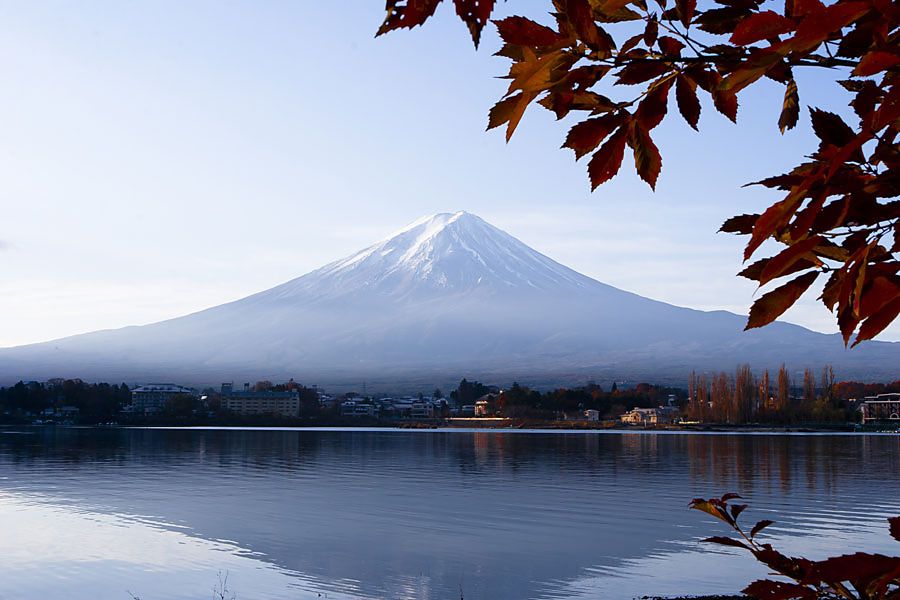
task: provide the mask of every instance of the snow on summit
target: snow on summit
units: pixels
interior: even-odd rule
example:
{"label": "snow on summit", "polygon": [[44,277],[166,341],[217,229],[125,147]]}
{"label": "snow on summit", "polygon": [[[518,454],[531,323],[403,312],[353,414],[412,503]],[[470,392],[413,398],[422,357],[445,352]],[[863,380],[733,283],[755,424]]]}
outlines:
{"label": "snow on summit", "polygon": [[366,290],[382,295],[403,296],[440,292],[449,293],[520,288],[531,288],[548,291],[564,288],[582,288],[599,283],[554,261],[471,213],[460,211],[430,215],[417,220],[383,240],[347,258],[339,260],[271,291],[283,296],[314,292],[317,296],[350,294]]}

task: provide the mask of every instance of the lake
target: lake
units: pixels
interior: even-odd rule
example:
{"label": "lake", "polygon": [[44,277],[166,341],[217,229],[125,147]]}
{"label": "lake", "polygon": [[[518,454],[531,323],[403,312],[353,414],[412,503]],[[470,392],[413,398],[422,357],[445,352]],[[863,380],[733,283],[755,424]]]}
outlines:
{"label": "lake", "polygon": [[752,504],[743,518],[749,523],[766,518],[776,521],[766,536],[784,551],[816,558],[860,549],[897,554],[900,544],[889,538],[886,517],[900,514],[900,435],[472,431],[410,430],[252,430],[31,428],[2,430],[0,440],[0,600],[131,600],[209,599],[220,575],[239,600],[326,598],[335,599],[496,599],[628,598],[648,594],[734,593],[767,570],[736,550],[700,543],[703,536],[728,534],[724,525],[686,506],[692,497],[738,492]]}

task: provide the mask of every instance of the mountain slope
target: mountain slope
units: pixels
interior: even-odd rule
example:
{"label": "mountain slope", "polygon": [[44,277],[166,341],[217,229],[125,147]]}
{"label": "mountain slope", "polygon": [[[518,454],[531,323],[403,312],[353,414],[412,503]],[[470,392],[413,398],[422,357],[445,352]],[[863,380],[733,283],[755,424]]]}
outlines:
{"label": "mountain slope", "polygon": [[770,369],[785,361],[794,368],[834,364],[840,376],[868,379],[893,378],[900,363],[900,343],[870,343],[848,353],[837,335],[822,335],[791,324],[777,323],[761,330],[742,332],[745,318],[722,311],[704,312],[669,305],[611,287],[561,265],[472,214],[461,212],[425,217],[369,248],[278,286],[234,302],[156,324],[91,333],[38,344],[0,350],[0,381],[57,376],[134,380],[156,378],[213,383],[221,379],[296,377],[330,383],[408,379],[443,381],[463,376],[509,375],[524,380],[584,380],[586,376],[681,382],[691,369],[732,369],[739,361]]}

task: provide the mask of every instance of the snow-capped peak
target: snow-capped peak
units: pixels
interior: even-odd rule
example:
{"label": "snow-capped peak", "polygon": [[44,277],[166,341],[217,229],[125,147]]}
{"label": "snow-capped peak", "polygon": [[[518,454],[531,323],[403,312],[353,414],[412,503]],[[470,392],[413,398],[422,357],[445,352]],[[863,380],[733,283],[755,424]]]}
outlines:
{"label": "snow-capped peak", "polygon": [[317,296],[331,296],[366,292],[392,296],[499,290],[520,288],[535,290],[550,290],[597,285],[594,281],[552,260],[475,215],[464,211],[452,213],[440,213],[418,219],[390,236],[355,254],[337,261],[272,290],[280,296],[312,293]]}

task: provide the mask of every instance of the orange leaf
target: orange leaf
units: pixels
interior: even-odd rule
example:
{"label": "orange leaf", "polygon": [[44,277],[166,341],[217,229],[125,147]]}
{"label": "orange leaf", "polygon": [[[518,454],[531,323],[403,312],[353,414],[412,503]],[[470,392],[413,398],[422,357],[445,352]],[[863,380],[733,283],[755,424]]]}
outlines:
{"label": "orange leaf", "polygon": [[489,121],[487,129],[489,130],[508,122],[506,134],[506,142],[510,140],[528,105],[532,101],[536,98],[537,94],[524,92],[508,97],[496,103],[489,113]]}
{"label": "orange leaf", "polygon": [[782,134],[787,130],[793,128],[798,121],[799,115],[799,98],[797,84],[793,78],[788,81],[785,92],[782,110],[778,124]]}
{"label": "orange leaf", "polygon": [[620,169],[623,159],[627,128],[623,126],[605,142],[593,156],[588,166],[589,176],[593,192],[596,187],[614,177]]}
{"label": "orange leaf", "polygon": [[771,10],[767,10],[752,14],[740,22],[735,29],[730,39],[731,43],[738,45],[747,45],[782,34],[788,33],[794,30],[794,22],[787,18]]}
{"label": "orange leaf", "polygon": [[771,323],[785,312],[811,285],[819,275],[819,271],[813,271],[802,275],[760,297],[751,307],[748,322],[744,330],[760,327]]}

